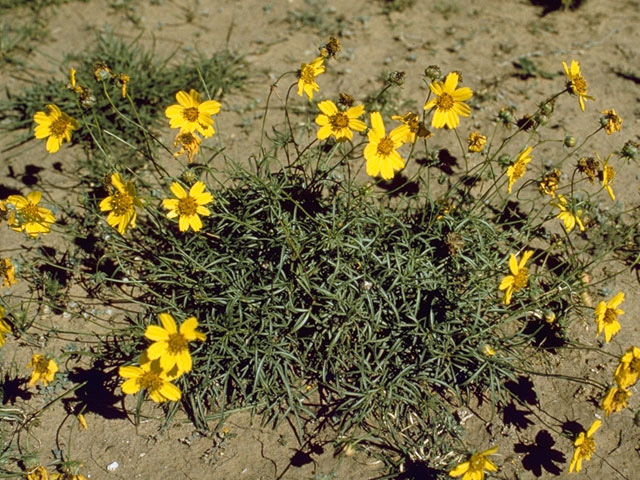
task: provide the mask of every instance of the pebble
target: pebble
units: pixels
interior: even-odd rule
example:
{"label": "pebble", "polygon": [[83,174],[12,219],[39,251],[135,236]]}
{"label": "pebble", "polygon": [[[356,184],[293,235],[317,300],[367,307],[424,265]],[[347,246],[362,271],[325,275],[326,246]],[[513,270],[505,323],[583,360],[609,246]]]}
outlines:
{"label": "pebble", "polygon": [[116,470],[119,466],[118,462],[116,462],[114,461],[106,467],[109,472],[112,472]]}

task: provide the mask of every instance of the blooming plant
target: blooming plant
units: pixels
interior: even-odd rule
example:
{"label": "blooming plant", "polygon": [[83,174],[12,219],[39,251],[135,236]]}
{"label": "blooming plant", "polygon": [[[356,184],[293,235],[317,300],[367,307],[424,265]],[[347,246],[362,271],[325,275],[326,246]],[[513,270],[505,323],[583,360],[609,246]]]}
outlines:
{"label": "blooming plant", "polygon": [[[239,119],[245,108],[229,91],[239,68],[227,68],[231,53],[174,76],[122,68],[102,60],[72,69],[57,105],[43,101],[27,117],[51,154],[73,137],[80,175],[62,201],[49,183],[23,196],[16,194],[0,199],[0,228],[26,233],[33,248],[29,260],[13,251],[0,258],[3,289],[0,299],[0,342],[4,350],[38,344],[55,349],[52,338],[69,342],[53,358],[37,353],[31,358],[29,386],[54,384],[37,395],[76,393],[68,412],[83,423],[85,385],[76,388],[74,363],[79,357],[117,375],[108,385],[133,417],[149,416],[147,398],[170,420],[180,407],[201,427],[219,413],[248,407],[277,423],[285,419],[335,426],[346,453],[359,442],[373,449],[389,447],[393,454],[382,455],[390,471],[406,470],[403,462],[422,462],[441,470],[463,439],[459,407],[474,391],[498,409],[517,396],[513,382],[549,378],[548,355],[592,342],[588,352],[616,348],[612,338],[627,326],[619,322],[623,292],[608,298],[609,260],[614,253],[624,268],[636,266],[638,220],[623,191],[622,171],[637,159],[637,144],[630,140],[600,160],[598,139],[617,142],[623,119],[611,108],[597,110],[590,134],[565,131],[572,123],[553,110],[570,96],[577,97],[581,112],[571,103],[573,113],[586,119],[585,102],[592,101],[579,62],[554,60],[567,76],[540,84],[551,90],[528,112],[513,104],[490,111],[488,88],[463,72],[426,65],[421,89],[411,88],[410,73],[392,71],[371,91],[340,92],[326,85],[356,82],[332,62],[340,60],[341,45],[334,37],[314,56],[273,80],[257,115]],[[605,379],[588,379],[590,386],[603,388],[589,408],[619,419],[634,407],[633,389],[640,376],[640,349],[623,345],[616,370]],[[451,478],[481,480],[508,467],[492,446],[448,467]],[[595,451],[594,435],[601,421],[570,439],[565,425],[554,419],[557,444],[574,450],[568,472],[579,472]],[[110,314],[78,307],[72,288],[86,288],[87,298],[109,302]],[[605,342],[581,334],[586,311]],[[90,347],[75,348],[69,324],[81,320],[83,331],[73,333]],[[60,478],[81,478],[77,468],[59,462]],[[577,408],[571,424],[583,420]]]}

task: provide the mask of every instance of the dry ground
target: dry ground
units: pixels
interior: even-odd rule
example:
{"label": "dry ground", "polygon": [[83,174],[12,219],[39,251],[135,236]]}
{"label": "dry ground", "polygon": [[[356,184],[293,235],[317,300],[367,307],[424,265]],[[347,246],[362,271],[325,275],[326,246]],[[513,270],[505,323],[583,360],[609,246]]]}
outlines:
{"label": "dry ground", "polygon": [[[611,136],[599,135],[590,147],[604,154],[621,147],[626,139],[639,140],[640,96],[638,88],[640,3],[636,0],[586,0],[577,11],[555,11],[543,16],[544,6],[521,0],[488,0],[420,1],[405,11],[383,15],[380,2],[359,0],[314,2],[291,0],[222,2],[217,0],[129,1],[92,0],[65,4],[45,12],[50,35],[26,60],[27,69],[9,65],[0,70],[1,83],[14,92],[22,88],[31,74],[41,79],[61,75],[62,54],[90,48],[97,32],[111,31],[131,40],[143,30],[143,42],[155,41],[158,56],[195,48],[207,54],[226,45],[247,54],[252,80],[246,92],[225,98],[226,111],[219,116],[219,132],[230,156],[240,162],[246,160],[248,145],[255,141],[266,96],[275,77],[313,58],[329,34],[339,35],[344,51],[319,82],[327,97],[344,90],[357,97],[374,89],[381,71],[402,70],[408,76],[402,94],[416,110],[425,100],[422,72],[427,65],[438,64],[444,71],[461,70],[466,84],[484,98],[470,119],[462,121],[462,134],[487,125],[501,106],[515,107],[521,115],[537,104],[543,97],[562,88],[561,61],[579,60],[595,101],[588,103],[586,114],[580,113],[576,103],[563,97],[551,121],[561,139],[565,132],[580,138],[593,129],[600,110],[614,107],[624,120],[623,133]],[[383,474],[382,464],[363,450],[348,458],[335,452],[324,437],[300,449],[289,425],[259,428],[259,419],[250,426],[248,414],[233,415],[225,424],[225,434],[198,434],[190,425],[177,422],[158,433],[159,421],[147,420],[135,428],[131,418],[107,418],[88,413],[89,431],[73,431],[73,457],[84,460],[84,473],[92,478],[150,479],[159,477],[221,479],[373,479]],[[458,411],[469,432],[467,445],[481,450],[497,443],[500,447],[498,479],[565,478],[572,450],[571,441],[559,434],[559,425],[570,420],[586,426],[603,413],[596,406],[604,392],[592,386],[550,377],[534,377],[529,393],[530,411],[518,406],[512,417],[491,416],[487,403]],[[634,412],[640,407],[638,391],[633,394],[630,409],[609,418],[597,435],[598,451],[581,475],[587,478],[635,479],[640,465],[640,432],[634,423]],[[42,144],[33,142],[2,156],[0,185],[5,189],[30,190],[10,170],[21,174],[29,164],[44,169],[36,175],[39,182],[70,184],[70,179],[59,178]],[[563,352],[544,367],[550,373],[578,376],[606,384],[616,365],[615,358],[578,350]],[[640,340],[640,305],[634,295],[639,283],[631,273],[606,287],[627,292],[622,332],[605,348],[616,356]],[[59,405],[46,412],[30,443],[39,446],[44,462],[52,459],[48,452],[67,445],[69,421],[58,431],[66,412]],[[619,200],[628,207],[638,201],[636,172],[630,170],[615,182]],[[595,344],[592,318],[574,322],[571,333],[584,343]],[[554,78],[537,75],[526,78],[514,63],[523,57]],[[2,254],[15,254],[16,234],[2,232]],[[23,365],[30,353],[5,353],[3,361]],[[63,148],[54,161],[73,162],[73,149]],[[452,132],[442,132],[439,144],[453,144]],[[65,317],[48,316],[42,320],[65,326]],[[318,16],[309,26],[301,19],[311,13]],[[45,402],[35,394],[29,401],[32,407]],[[120,465],[111,473],[105,468],[114,461]],[[131,72],[131,90],[135,95],[135,72]]]}

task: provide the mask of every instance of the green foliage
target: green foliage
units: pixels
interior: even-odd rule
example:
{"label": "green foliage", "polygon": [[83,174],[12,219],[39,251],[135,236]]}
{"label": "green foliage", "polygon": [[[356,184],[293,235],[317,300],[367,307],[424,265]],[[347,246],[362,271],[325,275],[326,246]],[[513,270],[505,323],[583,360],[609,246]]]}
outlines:
{"label": "green foliage", "polygon": [[[32,87],[17,95],[10,94],[8,100],[1,103],[2,112],[0,118],[8,120],[5,129],[14,130],[32,126],[35,112],[45,110],[46,104],[54,103],[64,112],[77,119],[85,119],[94,128],[82,128],[72,139],[88,148],[95,148],[98,142],[106,152],[112,155],[134,146],[138,152],[148,158],[150,148],[156,148],[151,138],[164,117],[164,109],[175,102],[175,93],[180,90],[196,89],[206,97],[205,89],[219,100],[231,91],[241,90],[248,78],[247,65],[242,55],[226,50],[215,52],[209,57],[199,53],[187,56],[179,63],[171,64],[172,54],[160,60],[152,49],[147,49],[136,39],[129,42],[109,36],[99,36],[93,51],[68,56],[61,77],[67,80],[53,79],[45,83],[35,83]],[[115,77],[122,72],[131,77],[127,90],[130,96],[123,100],[117,78],[108,78],[100,83],[95,80],[94,71],[96,62],[105,62]],[[85,99],[68,88],[68,70],[71,66],[77,70],[77,83],[89,89]],[[146,135],[140,135],[141,126],[150,129]],[[106,173],[98,171],[97,176]]]}

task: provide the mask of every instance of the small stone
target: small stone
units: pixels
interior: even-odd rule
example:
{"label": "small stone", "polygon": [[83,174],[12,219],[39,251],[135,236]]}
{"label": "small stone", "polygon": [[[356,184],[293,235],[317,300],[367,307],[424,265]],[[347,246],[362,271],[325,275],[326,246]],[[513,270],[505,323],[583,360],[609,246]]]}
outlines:
{"label": "small stone", "polygon": [[116,470],[119,466],[118,462],[115,462],[115,461],[108,465],[107,466],[107,471],[112,472]]}

